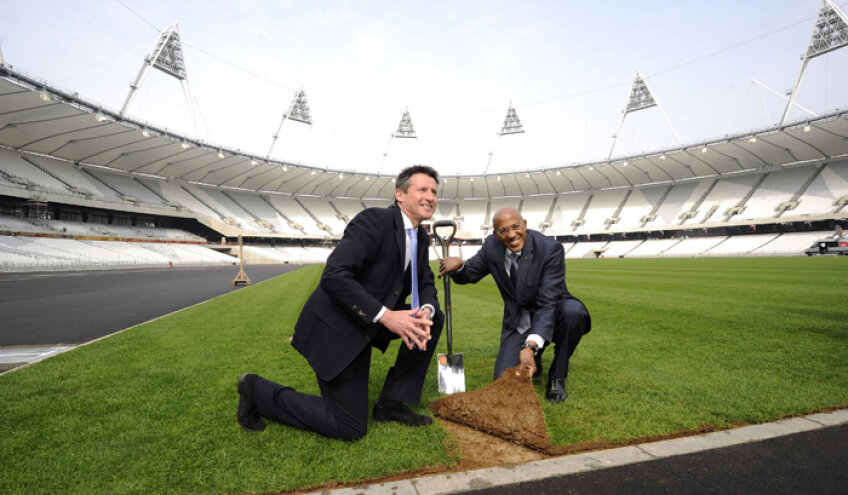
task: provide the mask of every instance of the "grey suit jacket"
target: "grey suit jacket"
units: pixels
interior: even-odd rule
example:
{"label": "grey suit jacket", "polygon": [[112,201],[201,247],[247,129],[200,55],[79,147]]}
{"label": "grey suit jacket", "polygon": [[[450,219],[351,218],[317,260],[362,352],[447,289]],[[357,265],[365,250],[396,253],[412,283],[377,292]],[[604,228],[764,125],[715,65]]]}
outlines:
{"label": "grey suit jacket", "polygon": [[531,314],[531,326],[527,334],[537,334],[548,342],[552,341],[556,318],[557,307],[562,299],[573,298],[566,288],[564,252],[560,243],[534,230],[528,229],[525,243],[519,262],[518,280],[514,286],[505,270],[504,261],[506,247],[493,235],[487,237],[481,249],[473,257],[466,261],[462,269],[452,274],[452,278],[457,284],[475,283],[490,273],[494,279],[504,302],[502,337],[515,330],[520,318],[522,309],[527,309]]}

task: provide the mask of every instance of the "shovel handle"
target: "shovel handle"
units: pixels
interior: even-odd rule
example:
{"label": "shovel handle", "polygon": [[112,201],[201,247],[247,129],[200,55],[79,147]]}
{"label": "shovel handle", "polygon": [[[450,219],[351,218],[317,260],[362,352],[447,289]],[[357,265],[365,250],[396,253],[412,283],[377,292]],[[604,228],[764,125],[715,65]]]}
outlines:
{"label": "shovel handle", "polygon": [[[442,247],[442,256],[447,257],[451,240],[452,241],[457,230],[457,225],[455,221],[451,220],[439,220],[433,223],[433,233],[439,241]],[[451,232],[447,235],[442,235],[439,233],[440,227],[443,231],[445,227],[451,227]]]}
{"label": "shovel handle", "polygon": [[[442,258],[448,257],[450,244],[457,230],[457,224],[452,220],[439,220],[434,222],[432,230],[434,235],[439,241],[442,247]],[[443,276],[444,281],[445,321],[447,352],[449,362],[452,362],[453,355],[452,348],[452,316],[450,286],[450,276]],[[443,231],[446,226],[452,229],[448,235],[439,235],[440,227]]]}

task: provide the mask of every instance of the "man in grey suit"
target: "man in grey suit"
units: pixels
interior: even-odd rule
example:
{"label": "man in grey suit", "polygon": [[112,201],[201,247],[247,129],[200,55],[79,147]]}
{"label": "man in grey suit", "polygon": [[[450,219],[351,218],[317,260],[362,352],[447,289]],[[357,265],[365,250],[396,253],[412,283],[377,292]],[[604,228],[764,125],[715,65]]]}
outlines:
{"label": "man in grey suit", "polygon": [[[439,308],[433,274],[428,263],[429,235],[421,223],[433,215],[437,202],[438,173],[432,168],[418,165],[403,170],[396,179],[395,205],[385,208],[367,208],[350,220],[341,240],[328,259],[318,286],[304,305],[295,328],[292,346],[306,358],[316,375],[322,396],[308,395],[247,372],[238,381],[239,404],[237,410],[237,420],[247,431],[262,431],[265,427],[263,417],[329,437],[350,441],[360,439],[367,432],[369,371],[372,346],[385,352],[391,339],[402,338],[394,366],[389,371],[372,412],[375,421],[393,421],[412,427],[433,424],[432,417],[413,412],[407,405],[419,403],[424,380],[442,328],[443,315]],[[410,295],[412,304],[404,303]]]}
{"label": "man in grey suit", "polygon": [[531,377],[541,375],[541,356],[546,343],[553,343],[555,356],[549,371],[546,398],[552,402],[562,402],[567,396],[565,386],[569,360],[583,335],[591,330],[590,316],[584,304],[568,292],[565,281],[564,251],[560,243],[536,231],[527,229],[526,221],[516,209],[507,207],[498,210],[493,217],[493,235],[488,237],[479,251],[464,263],[460,258],[446,257],[440,263],[440,276],[450,275],[457,284],[475,283],[489,274],[493,276],[504,302],[501,343],[494,370],[494,379],[498,378],[506,369],[521,364]]}

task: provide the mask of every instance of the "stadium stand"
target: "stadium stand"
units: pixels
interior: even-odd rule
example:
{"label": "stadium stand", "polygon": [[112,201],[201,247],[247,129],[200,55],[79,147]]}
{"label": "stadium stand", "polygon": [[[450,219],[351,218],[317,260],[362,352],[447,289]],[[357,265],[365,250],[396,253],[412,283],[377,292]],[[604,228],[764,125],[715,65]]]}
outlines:
{"label": "stadium stand", "polygon": [[830,163],[823,167],[818,175],[800,197],[798,207],[790,213],[797,216],[810,215],[820,215],[844,210],[845,204],[840,207],[838,203],[840,199],[845,199],[848,189],[848,160],[835,163]]}
{"label": "stadium stand", "polygon": [[274,195],[269,195],[270,204],[283,216],[289,221],[289,226],[300,232],[300,235],[308,235],[321,237],[328,236],[327,232],[321,229],[313,216],[303,208],[296,198],[288,196]]}
{"label": "stadium stand", "polygon": [[74,192],[89,196],[96,196],[103,199],[115,201],[121,199],[119,193],[102,182],[93,176],[87,173],[79,166],[67,162],[36,155],[33,155],[23,158],[34,167],[39,169],[61,182],[70,190]]}
{"label": "stadium stand", "polygon": [[630,194],[627,198],[625,203],[618,215],[618,221],[614,224],[610,226],[610,230],[625,231],[641,228],[647,223],[648,218],[661,203],[663,197],[669,190],[669,186],[637,188],[632,189]]}
{"label": "stadium stand", "polygon": [[172,181],[168,181],[140,178],[139,181],[149,187],[160,195],[170,204],[177,205],[178,209],[183,209],[191,211],[203,217],[217,219],[221,219],[220,215],[187,191],[176,180]]}
{"label": "stadium stand", "polygon": [[574,232],[601,232],[607,229],[612,221],[616,221],[615,218],[620,206],[630,191],[622,189],[612,190],[600,191],[593,195],[590,200],[587,208],[582,216],[583,223],[576,228]]}
{"label": "stadium stand", "polygon": [[341,236],[345,227],[347,222],[339,218],[339,214],[331,203],[326,198],[306,197],[298,198],[298,200],[303,209],[320,222],[319,227],[322,227],[323,235]]}
{"label": "stadium stand", "polygon": [[469,234],[471,238],[482,238],[489,234],[483,227],[490,224],[489,200],[474,200],[470,199],[457,203],[457,209],[461,219],[457,222],[460,229]]}
{"label": "stadium stand", "polygon": [[252,215],[246,211],[232,200],[223,190],[214,188],[197,186],[193,184],[188,184],[182,187],[200,201],[216,212],[227,222],[253,233],[271,233],[270,229],[258,225]]}
{"label": "stadium stand", "polygon": [[[20,108],[12,112],[0,112],[0,126],[10,131],[31,120],[40,124],[22,131],[0,133],[0,265],[4,270],[105,266],[146,266],[164,263],[232,263],[232,257],[212,249],[212,242],[232,243],[239,234],[246,238],[245,252],[264,262],[297,263],[324,262],[350,219],[364,208],[391,204],[392,179],[324,169],[250,159],[228,149],[227,167],[221,167],[220,149],[116,116],[94,129],[84,148],[73,140],[79,130],[65,128],[67,112],[87,118],[104,110],[0,64],[0,109]],[[567,258],[801,255],[806,247],[848,220],[848,112],[838,111],[781,127],[760,130],[768,139],[754,139],[751,135],[725,136],[699,148],[696,158],[685,145],[654,155],[543,170],[478,177],[445,177],[435,219],[457,219],[461,234],[453,252],[467,259],[479,250],[479,242],[491,233],[491,215],[502,206],[519,207],[529,226],[561,241]]]}
{"label": "stadium stand", "polygon": [[165,200],[152,190],[128,174],[122,174],[94,169],[86,169],[85,171],[98,179],[112,189],[118,192],[121,198],[132,202],[143,203],[158,206],[165,206]]}
{"label": "stadium stand", "polygon": [[544,232],[549,228],[551,211],[553,203],[554,197],[548,196],[532,196],[524,199],[522,205],[521,211],[522,215],[527,221],[528,228],[539,230]]}
{"label": "stadium stand", "polygon": [[701,202],[698,214],[688,219],[684,223],[697,223],[702,224],[723,222],[733,215],[732,210],[736,206],[741,205],[753,189],[762,176],[743,176],[715,181],[712,187]]}
{"label": "stadium stand", "polygon": [[636,247],[627,254],[628,257],[633,257],[637,258],[644,257],[658,257],[675,245],[681,242],[681,239],[675,238],[670,238],[668,239],[648,239]]}
{"label": "stadium stand", "polygon": [[558,196],[558,199],[551,220],[552,225],[549,231],[550,235],[561,235],[571,233],[575,227],[574,222],[578,221],[582,215],[586,207],[590,196],[588,193],[578,193]]}
{"label": "stadium stand", "polygon": [[712,248],[727,240],[730,237],[698,237],[694,238],[685,238],[672,246],[661,253],[665,257],[692,257],[700,255]]}

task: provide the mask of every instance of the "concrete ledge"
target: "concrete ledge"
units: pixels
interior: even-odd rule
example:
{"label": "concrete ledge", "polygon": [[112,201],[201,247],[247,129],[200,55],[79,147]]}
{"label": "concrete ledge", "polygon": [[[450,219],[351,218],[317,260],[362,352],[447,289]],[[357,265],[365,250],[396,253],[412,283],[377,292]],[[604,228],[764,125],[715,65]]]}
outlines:
{"label": "concrete ledge", "polygon": [[332,490],[321,490],[309,493],[331,495],[433,495],[457,493],[542,479],[627,465],[667,457],[686,454],[764,440],[848,423],[848,408],[826,413],[821,413],[729,430],[632,446],[547,459],[513,466],[488,468],[465,472],[443,474],[393,482]]}

